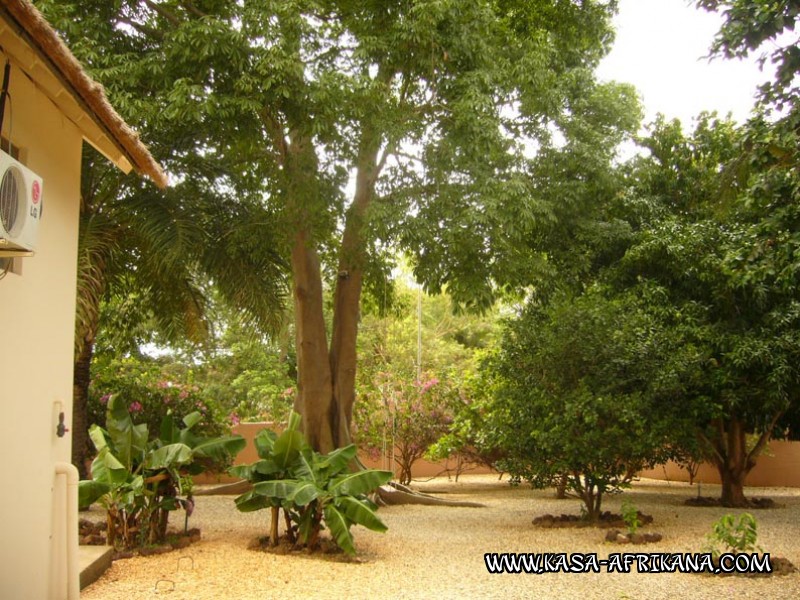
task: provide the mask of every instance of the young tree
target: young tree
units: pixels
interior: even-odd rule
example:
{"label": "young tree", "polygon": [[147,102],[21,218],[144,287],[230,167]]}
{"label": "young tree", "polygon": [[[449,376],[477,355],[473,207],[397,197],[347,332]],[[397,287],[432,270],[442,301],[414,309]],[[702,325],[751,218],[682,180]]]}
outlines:
{"label": "young tree", "polygon": [[641,294],[607,298],[598,286],[575,298],[560,295],[544,307],[531,303],[520,318],[510,323],[499,354],[487,365],[500,379],[489,413],[499,447],[506,453],[498,463],[514,477],[526,479],[538,488],[566,484],[567,491],[581,500],[588,520],[598,520],[605,494],[624,486],[637,471],[667,459],[674,429],[681,427],[680,414],[669,411],[668,402],[675,396],[676,376],[667,377],[663,365],[679,348],[666,336],[667,326],[641,307],[662,292],[656,288]]}
{"label": "young tree", "polygon": [[[113,92],[128,93],[113,80],[130,69],[145,70],[167,90],[164,113],[212,126],[226,141],[219,155],[236,163],[236,148],[259,153],[265,203],[284,235],[279,248],[292,270],[298,368],[297,410],[303,414],[303,430],[317,451],[348,445],[355,393],[357,335],[361,295],[394,242],[412,250],[416,276],[433,292],[447,285],[457,303],[476,308],[489,306],[503,285],[527,285],[538,261],[518,261],[537,227],[554,213],[529,172],[526,149],[544,151],[574,139],[601,139],[611,145],[635,118],[633,95],[627,87],[596,84],[591,73],[609,46],[615,2],[446,0],[442,2],[302,0],[229,3],[174,0],[159,2],[125,0],[112,6],[98,0],[81,3],[80,20],[73,10],[69,31],[95,41],[97,28],[136,47],[119,61],[96,50],[81,54],[92,64],[107,62],[96,74]],[[333,316],[329,338],[323,300],[326,284],[333,288]],[[348,176],[353,186],[345,193]]]}
{"label": "young tree", "polygon": [[[694,416],[707,454],[718,469],[722,480],[722,503],[728,506],[747,506],[743,483],[770,437],[797,436],[800,339],[797,335],[798,269],[795,251],[798,243],[797,178],[790,170],[772,168],[776,159],[765,146],[747,151],[746,146],[760,121],[754,120],[744,130],[706,115],[699,119],[693,135],[685,137],[678,124],[658,123],[646,144],[653,156],[640,162],[634,172],[637,183],[633,194],[654,210],[641,228],[636,239],[620,263],[616,281],[624,287],[655,282],[665,290],[664,301],[681,315],[679,331],[685,346],[696,348],[704,358],[686,377],[686,392],[680,403]],[[739,168],[743,151],[752,159],[745,169]],[[755,434],[755,444],[748,446],[746,435]]]}
{"label": "young tree", "polygon": [[450,298],[445,294],[430,296],[408,286],[406,271],[394,281],[393,307],[383,316],[367,310],[362,318],[359,352],[360,359],[357,383],[358,402],[354,414],[354,436],[359,446],[375,456],[393,457],[400,469],[399,480],[404,485],[410,482],[412,465],[426,455],[431,445],[447,432],[456,406],[460,401],[465,375],[474,369],[477,349],[493,342],[497,319],[493,313],[482,316],[452,313]]}

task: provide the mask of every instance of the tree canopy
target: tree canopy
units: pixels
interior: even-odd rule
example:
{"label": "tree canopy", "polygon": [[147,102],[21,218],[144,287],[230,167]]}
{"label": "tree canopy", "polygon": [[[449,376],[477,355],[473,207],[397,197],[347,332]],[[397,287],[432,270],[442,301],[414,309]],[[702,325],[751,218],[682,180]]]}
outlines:
{"label": "tree canopy", "polygon": [[[523,248],[539,249],[537,228],[555,220],[557,211],[546,191],[546,178],[562,172],[554,158],[551,172],[536,172],[537,156],[559,156],[573,147],[608,148],[636,123],[635,99],[630,87],[595,82],[592,71],[611,44],[614,2],[551,0],[522,1],[452,0],[404,2],[333,0],[290,0],[231,3],[195,0],[95,2],[50,2],[40,3],[74,42],[76,52],[106,86],[112,101],[137,116],[145,79],[160,110],[143,111],[133,123],[146,125],[151,131],[184,132],[153,151],[171,172],[181,173],[181,164],[211,158],[211,166],[230,170],[214,181],[254,184],[276,233],[273,248],[291,266],[295,308],[299,385],[296,405],[304,417],[303,427],[313,446],[322,451],[348,444],[355,390],[357,326],[362,291],[379,288],[371,282],[385,277],[393,248],[409,248],[416,277],[432,292],[446,286],[456,302],[467,307],[486,308],[505,287],[526,287],[542,262],[523,257]],[[330,335],[324,318],[323,289],[333,288],[333,317]],[[186,124],[196,125],[199,136],[189,135]]]}

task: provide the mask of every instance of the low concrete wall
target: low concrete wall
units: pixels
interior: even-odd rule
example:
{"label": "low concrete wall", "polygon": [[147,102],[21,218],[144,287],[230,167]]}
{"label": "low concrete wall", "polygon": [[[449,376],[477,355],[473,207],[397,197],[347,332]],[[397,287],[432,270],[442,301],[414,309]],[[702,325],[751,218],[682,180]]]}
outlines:
{"label": "low concrete wall", "polygon": [[[800,442],[773,441],[769,443],[767,453],[760,456],[755,467],[747,476],[746,485],[756,487],[800,487]],[[674,481],[689,481],[688,472],[672,462],[639,473],[643,477]],[[718,471],[714,466],[705,462],[700,468],[694,481],[701,483],[720,483]]]}
{"label": "low concrete wall", "polygon": [[[239,454],[234,461],[235,465],[251,464],[259,459],[255,446],[254,439],[261,430],[272,427],[272,422],[259,422],[255,423],[241,423],[232,428],[232,433],[242,435],[248,444]],[[457,467],[456,460],[433,462],[425,460],[419,460],[412,466],[412,477],[416,479],[430,478],[439,475],[451,474],[455,475]],[[195,477],[195,483],[201,485],[224,483],[232,483],[239,480],[226,474],[205,473]],[[360,453],[358,458],[369,468],[392,470],[391,459],[373,459],[364,453]],[[482,466],[473,468],[468,465],[462,471],[477,474],[485,474],[495,472],[489,468]],[[396,476],[399,472],[399,468],[395,466],[394,471]]]}

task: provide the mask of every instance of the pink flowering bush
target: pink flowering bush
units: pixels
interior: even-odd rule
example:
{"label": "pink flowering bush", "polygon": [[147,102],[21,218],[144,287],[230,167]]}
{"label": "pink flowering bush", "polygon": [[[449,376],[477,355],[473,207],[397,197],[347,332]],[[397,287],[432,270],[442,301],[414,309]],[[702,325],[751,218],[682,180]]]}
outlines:
{"label": "pink flowering bush", "polygon": [[159,433],[162,420],[166,416],[173,416],[178,424],[184,415],[197,411],[203,416],[203,421],[196,429],[198,435],[214,437],[228,433],[233,419],[225,419],[224,414],[215,409],[214,403],[203,395],[202,390],[187,377],[182,382],[173,374],[165,373],[161,364],[154,360],[131,357],[119,359],[98,356],[93,367],[89,394],[88,423],[105,427],[106,409],[109,399],[113,396],[117,402],[122,402],[131,414],[136,415],[137,422],[147,423],[150,433],[155,436]]}
{"label": "pink flowering bush", "polygon": [[430,446],[448,431],[452,420],[452,402],[458,395],[451,385],[427,374],[417,381],[413,378],[403,378],[389,371],[377,373],[372,386],[362,394],[355,406],[354,425],[354,436],[360,446],[374,460],[382,456],[391,457],[394,445],[394,460],[399,470],[399,482],[407,485],[411,480],[411,470],[414,463],[424,457]]}

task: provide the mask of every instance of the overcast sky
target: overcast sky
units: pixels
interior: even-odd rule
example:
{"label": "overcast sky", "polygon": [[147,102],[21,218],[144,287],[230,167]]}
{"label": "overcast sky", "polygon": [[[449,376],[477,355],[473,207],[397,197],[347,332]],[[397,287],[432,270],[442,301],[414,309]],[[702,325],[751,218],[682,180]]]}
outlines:
{"label": "overcast sky", "polygon": [[619,14],[616,19],[617,36],[613,50],[600,66],[598,73],[600,79],[633,83],[642,96],[645,110],[645,123],[651,121],[659,112],[670,118],[679,117],[686,128],[701,110],[717,110],[722,116],[730,112],[738,122],[744,121],[753,105],[757,86],[770,77],[759,71],[755,59],[744,61],[715,58],[710,62],[704,58],[722,22],[721,16],[696,8],[686,0],[619,0]]}

